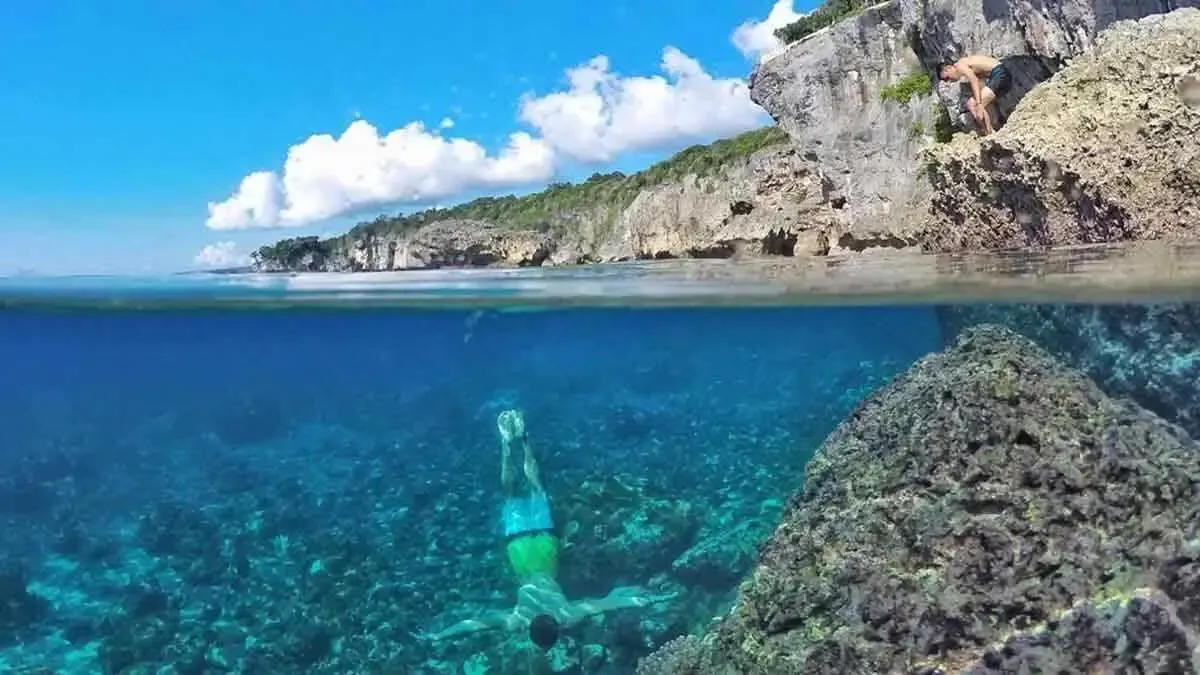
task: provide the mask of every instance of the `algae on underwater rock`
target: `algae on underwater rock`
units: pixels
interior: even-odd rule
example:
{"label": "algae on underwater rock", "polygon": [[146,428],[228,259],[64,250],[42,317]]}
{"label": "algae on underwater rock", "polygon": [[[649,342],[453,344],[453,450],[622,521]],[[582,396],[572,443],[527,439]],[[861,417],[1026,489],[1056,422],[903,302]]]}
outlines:
{"label": "algae on underwater rock", "polygon": [[758,566],[740,590],[736,606],[705,641],[705,659],[735,673],[853,673],[930,672],[1011,673],[1013,664],[1049,664],[1072,672],[1179,661],[1200,621],[1200,562],[1189,547],[1200,525],[1200,447],[1182,430],[1127,400],[1109,398],[1095,383],[1015,333],[994,325],[967,328],[946,351],[929,355],[870,396],[831,433],[808,468],[803,488],[791,498],[777,528],[763,547]]}

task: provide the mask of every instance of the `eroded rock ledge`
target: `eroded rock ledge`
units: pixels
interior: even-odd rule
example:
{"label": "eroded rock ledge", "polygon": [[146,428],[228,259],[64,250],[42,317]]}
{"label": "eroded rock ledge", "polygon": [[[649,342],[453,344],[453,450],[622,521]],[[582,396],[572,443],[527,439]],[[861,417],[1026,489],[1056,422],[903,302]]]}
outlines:
{"label": "eroded rock ledge", "polygon": [[[816,172],[813,164],[776,129],[766,129],[717,143],[741,143],[743,137],[766,133],[776,140],[746,155],[718,156],[719,166],[702,166],[664,181],[642,175],[655,173],[656,167],[635,176],[597,176],[581,186],[553,186],[534,199],[542,199],[537,217],[522,214],[520,219],[504,216],[504,208],[489,208],[489,204],[506,203],[515,209],[535,207],[516,198],[480,200],[457,209],[486,215],[456,216],[454,208],[418,223],[386,218],[359,226],[343,237],[327,240],[313,238],[283,241],[256,253],[258,268],[265,271],[298,270],[325,271],[387,270],[455,266],[500,266],[555,265],[660,258],[824,254],[831,246],[829,239],[840,216],[829,204],[828,186]],[[688,150],[663,164],[686,164]],[[693,151],[711,152],[715,145]]]}

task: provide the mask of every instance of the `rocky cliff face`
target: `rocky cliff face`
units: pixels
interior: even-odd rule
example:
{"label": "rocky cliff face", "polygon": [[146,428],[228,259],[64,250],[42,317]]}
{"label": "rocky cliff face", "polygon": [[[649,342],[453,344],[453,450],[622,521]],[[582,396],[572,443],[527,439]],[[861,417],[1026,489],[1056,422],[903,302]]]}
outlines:
{"label": "rocky cliff face", "polygon": [[[509,223],[480,220],[439,220],[410,231],[360,237],[345,236],[298,267],[309,270],[387,270],[455,266],[567,264],[657,258],[823,253],[828,249],[827,236],[840,217],[828,204],[827,187],[798,150],[789,144],[781,144],[733,161],[713,173],[689,175],[643,188],[627,203],[599,203],[554,214],[553,220],[537,228],[515,228]],[[261,260],[258,268],[268,270],[282,266]]]}
{"label": "rocky cliff face", "polygon": [[1003,129],[983,139],[962,137],[931,152],[925,166],[933,191],[926,248],[941,251],[1042,246],[1195,236],[1200,222],[1200,96],[1192,93],[1200,84],[1200,9],[1186,9],[1115,25],[1105,32],[1093,49],[1024,97]]}
{"label": "rocky cliff face", "polygon": [[[1025,94],[1073,58],[1092,49],[1100,33],[1115,22],[1200,4],[1200,0],[1071,0],[1067,2],[1029,2],[1022,0],[895,0],[875,6],[799,42],[757,68],[752,79],[752,95],[816,162],[820,173],[838,188],[848,216],[847,232],[894,232],[900,241],[924,240],[924,207],[931,195],[930,184],[916,171],[917,155],[928,139],[914,130],[930,128],[931,104],[938,99],[961,128],[968,124],[960,102],[965,100],[961,85],[940,84],[934,94],[914,96],[905,103],[881,100],[880,90],[916,70],[931,71],[938,61],[980,51],[1007,58],[1014,75],[1015,89],[999,102],[1002,113],[1009,114]],[[1045,109],[1027,116],[1030,127],[1054,111]],[[1092,101],[1075,101],[1097,114]],[[1079,120],[1081,133],[1089,129],[1087,120]],[[1107,82],[1116,78],[1111,73],[1100,76]],[[1118,75],[1124,78],[1135,64]],[[1092,143],[1094,154],[1102,150]]]}
{"label": "rocky cliff face", "polygon": [[906,102],[884,101],[880,90],[922,70],[922,63],[911,47],[900,4],[893,2],[879,5],[790,46],[786,51],[758,67],[751,77],[751,95],[797,143],[832,186],[831,203],[846,213],[846,246],[852,246],[852,240],[895,239],[894,244],[901,246],[918,241],[912,234],[886,225],[892,212],[913,199],[912,176],[916,155],[925,143],[925,132],[933,128],[933,94],[919,92]]}
{"label": "rocky cliff face", "polygon": [[827,250],[826,235],[837,216],[827,206],[827,188],[795,147],[786,146],[756,154],[713,175],[662,184],[642,191],[616,218],[615,224],[605,235],[591,240],[566,238],[560,250],[580,251],[583,256],[603,261],[653,257],[727,257],[736,251],[748,254],[787,255]]}

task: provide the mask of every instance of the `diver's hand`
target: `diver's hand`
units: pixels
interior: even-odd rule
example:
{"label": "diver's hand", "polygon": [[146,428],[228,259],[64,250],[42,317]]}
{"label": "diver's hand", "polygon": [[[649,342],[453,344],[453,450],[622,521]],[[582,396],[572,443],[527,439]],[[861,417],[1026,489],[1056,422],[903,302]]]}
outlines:
{"label": "diver's hand", "polygon": [[643,607],[668,601],[678,596],[677,592],[655,594],[647,592],[645,588],[627,587],[622,587],[613,590],[608,596],[610,600],[630,606],[637,607]]}
{"label": "diver's hand", "polygon": [[410,631],[410,635],[419,642],[426,643],[434,642],[440,639],[440,634],[417,630],[419,631]]}
{"label": "diver's hand", "polygon": [[641,606],[646,606],[654,604],[659,604],[664,602],[668,602],[675,599],[680,594],[677,592],[669,592],[671,593],[649,594],[641,596],[641,600],[645,603]]}

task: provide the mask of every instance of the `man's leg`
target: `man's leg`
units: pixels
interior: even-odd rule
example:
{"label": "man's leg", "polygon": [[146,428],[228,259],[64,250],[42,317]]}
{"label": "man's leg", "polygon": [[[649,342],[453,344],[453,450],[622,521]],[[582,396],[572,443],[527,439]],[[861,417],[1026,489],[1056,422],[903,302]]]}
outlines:
{"label": "man's leg", "polygon": [[544,492],[544,488],[540,476],[540,472],[538,464],[530,443],[527,437],[525,437],[522,444],[524,449],[524,474],[531,487],[534,492]]}
{"label": "man's leg", "polygon": [[981,88],[981,96],[982,100],[978,102],[979,115],[979,119],[983,122],[986,133],[989,134],[994,133],[995,129],[991,119],[989,108],[996,100],[996,94],[990,87],[986,86]]}
{"label": "man's leg", "polygon": [[502,448],[501,469],[501,479],[504,492],[507,497],[515,496],[517,491],[517,484],[512,457],[512,444],[519,431],[523,436],[523,420],[520,420],[518,411],[506,410],[497,417],[497,428],[499,433]]}

